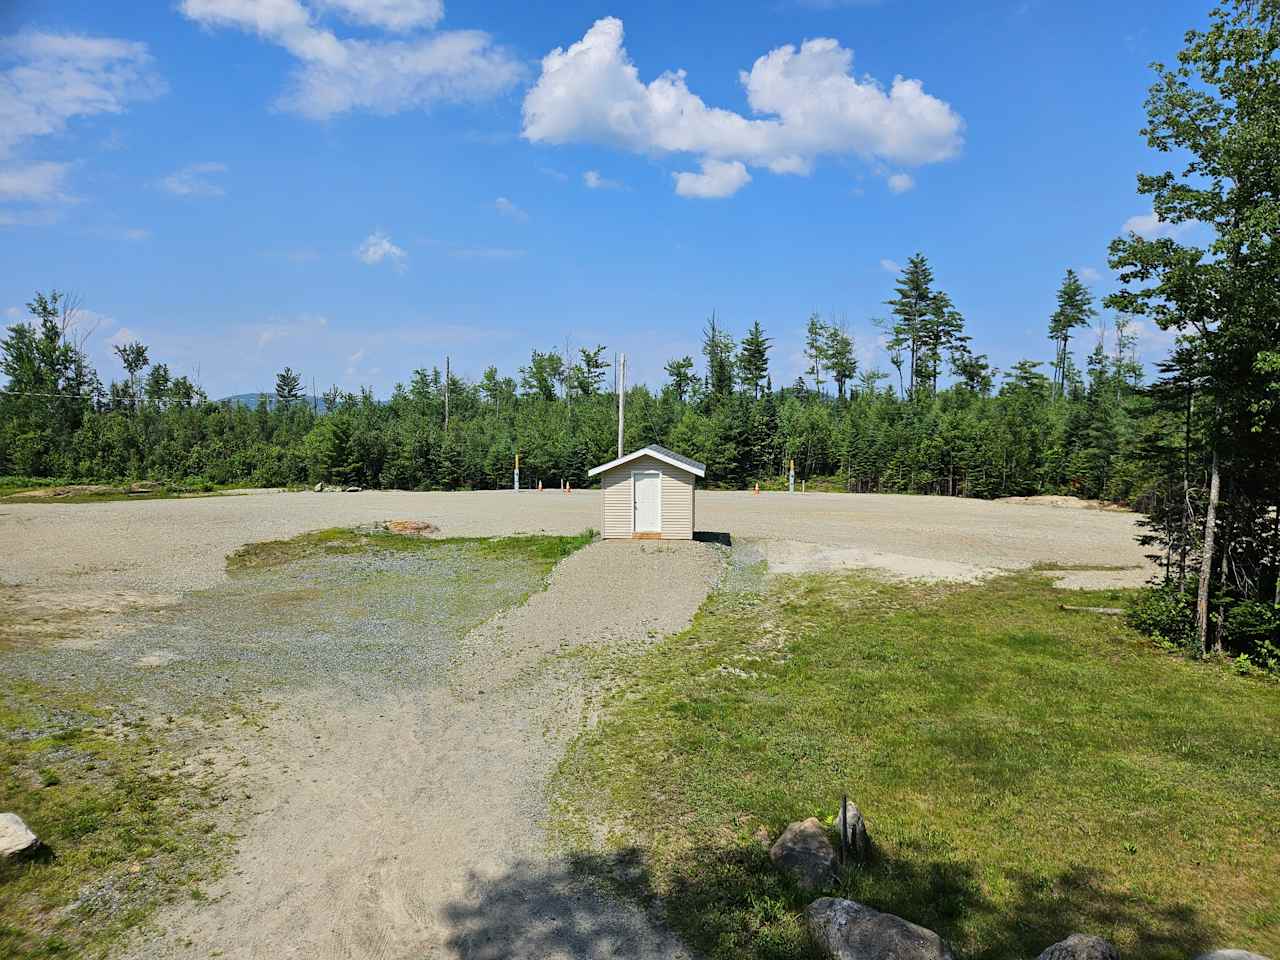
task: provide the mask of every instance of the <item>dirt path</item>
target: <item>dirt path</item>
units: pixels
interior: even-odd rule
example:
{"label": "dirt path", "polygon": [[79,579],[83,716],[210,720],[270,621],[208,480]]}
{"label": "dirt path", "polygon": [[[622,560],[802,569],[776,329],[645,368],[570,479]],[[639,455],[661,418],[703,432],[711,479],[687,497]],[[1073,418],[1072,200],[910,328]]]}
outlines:
{"label": "dirt path", "polygon": [[637,910],[609,901],[575,878],[567,866],[548,857],[541,826],[546,778],[580,725],[591,690],[570,659],[548,656],[589,646],[637,644],[684,627],[720,575],[724,553],[704,544],[595,543],[558,565],[545,591],[469,633],[435,683],[368,698],[315,689],[288,697],[272,724],[265,751],[244,771],[243,782],[254,785],[256,809],[231,871],[206,904],[187,906],[162,919],[163,934],[137,948],[136,957],[302,958],[548,957],[681,957],[682,947]]}

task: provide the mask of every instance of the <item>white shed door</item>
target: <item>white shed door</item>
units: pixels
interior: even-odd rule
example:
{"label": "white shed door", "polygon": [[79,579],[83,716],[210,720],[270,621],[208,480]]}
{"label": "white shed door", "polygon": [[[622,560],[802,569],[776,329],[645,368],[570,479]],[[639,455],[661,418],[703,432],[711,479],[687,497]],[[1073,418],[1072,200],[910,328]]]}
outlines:
{"label": "white shed door", "polygon": [[661,473],[657,471],[637,471],[632,473],[634,505],[634,532],[661,532]]}

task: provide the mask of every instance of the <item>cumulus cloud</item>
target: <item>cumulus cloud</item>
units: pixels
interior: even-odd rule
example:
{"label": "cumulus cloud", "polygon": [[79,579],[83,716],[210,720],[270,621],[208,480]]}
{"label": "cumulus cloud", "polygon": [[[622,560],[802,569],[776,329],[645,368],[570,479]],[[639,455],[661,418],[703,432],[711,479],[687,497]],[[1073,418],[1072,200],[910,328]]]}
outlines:
{"label": "cumulus cloud", "polygon": [[908,174],[904,173],[897,173],[890,175],[887,179],[887,184],[891,192],[898,194],[908,191],[915,186],[914,178]]}
{"label": "cumulus cloud", "polygon": [[0,64],[6,67],[0,75],[0,156],[28,139],[63,132],[72,119],[97,115],[123,113],[129,102],[159,96],[166,87],[155,72],[145,43],[73,34],[26,32],[0,40]]}
{"label": "cumulus cloud", "polygon": [[1087,266],[1077,268],[1077,272],[1081,280],[1088,284],[1097,283],[1101,278],[1101,273],[1095,268]]}
{"label": "cumulus cloud", "polygon": [[500,196],[494,200],[495,209],[501,214],[519,222],[524,222],[528,220],[528,214],[508,198],[504,196]]}
{"label": "cumulus cloud", "polygon": [[698,157],[704,172],[676,176],[677,189],[703,190],[709,179],[745,185],[746,164],[781,174],[808,174],[819,157],[830,155],[857,156],[870,162],[913,167],[953,157],[962,147],[963,119],[945,102],[924,92],[922,81],[896,76],[887,89],[875,80],[852,74],[853,54],[833,39],[819,38],[775,48],[738,75],[754,117],[710,106],[688,89],[684,70],[667,71],[646,85],[624,48],[622,20],[611,17],[598,20],[577,43],[550,51],[542,60],[540,76],[523,103],[523,136],[531,142],[548,144],[595,143],[644,154],[689,153]]}
{"label": "cumulus cloud", "polygon": [[879,261],[879,265],[884,271],[896,274],[901,272],[901,265],[897,262],[891,259],[883,258]]}
{"label": "cumulus cloud", "polygon": [[1122,227],[1122,231],[1135,233],[1149,240],[1168,237],[1176,238],[1185,234],[1193,227],[1192,223],[1186,222],[1174,224],[1168,223],[1160,219],[1154,211],[1149,213],[1132,216],[1125,221]]}
{"label": "cumulus cloud", "polygon": [[681,196],[692,198],[722,198],[731,196],[752,180],[743,162],[737,161],[726,161],[707,159],[701,162],[702,173],[678,172],[673,174],[676,193]]}
{"label": "cumulus cloud", "polygon": [[66,195],[63,191],[63,185],[70,167],[69,163],[44,162],[0,170],[0,200],[43,201],[66,199]]}
{"label": "cumulus cloud", "polygon": [[226,164],[218,162],[202,162],[188,165],[164,177],[160,182],[161,188],[177,196],[222,196],[226,191],[215,177],[228,171]]}
{"label": "cumulus cloud", "polygon": [[367,265],[376,265],[386,261],[390,262],[398,271],[403,271],[407,265],[407,254],[405,250],[394,243],[389,236],[381,231],[376,231],[367,237],[357,249],[356,254],[357,258]]}
{"label": "cumulus cloud", "polygon": [[603,176],[596,170],[589,170],[584,172],[583,177],[584,184],[590,189],[594,190],[603,189],[617,189],[621,187],[621,183],[619,181],[607,178]]}
{"label": "cumulus cloud", "polygon": [[523,65],[483,32],[471,30],[443,31],[400,39],[341,38],[318,21],[317,11],[331,11],[363,26],[399,33],[434,26],[444,14],[440,0],[315,0],[307,7],[299,0],[181,0],[180,11],[190,19],[208,27],[230,27],[253,33],[287,50],[298,62],[287,90],[276,101],[279,107],[321,120],[358,109],[387,114],[440,103],[485,100],[514,86],[523,75]]}

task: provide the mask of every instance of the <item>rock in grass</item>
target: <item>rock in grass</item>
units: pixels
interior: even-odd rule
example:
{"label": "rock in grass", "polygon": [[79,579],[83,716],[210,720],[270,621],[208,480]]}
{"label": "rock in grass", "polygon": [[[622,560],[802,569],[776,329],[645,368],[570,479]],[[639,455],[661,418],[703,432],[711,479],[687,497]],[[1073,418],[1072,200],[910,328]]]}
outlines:
{"label": "rock in grass", "polygon": [[837,811],[836,822],[837,835],[843,837],[848,850],[856,863],[867,863],[871,855],[871,843],[862,813],[854,803],[849,802],[843,811]]}
{"label": "rock in grass", "polygon": [[1118,951],[1110,942],[1100,937],[1076,933],[1047,948],[1039,955],[1038,960],[1119,960]]}
{"label": "rock in grass", "polygon": [[36,850],[40,845],[40,840],[15,813],[0,813],[0,859],[10,860],[19,858]]}
{"label": "rock in grass", "polygon": [[825,886],[833,879],[836,865],[836,854],[825,829],[819,819],[811,817],[803,821],[791,823],[769,850],[770,858],[777,867],[792,878],[798,885],[807,890],[813,890]]}
{"label": "rock in grass", "polygon": [[313,492],[319,493],[324,492],[325,486],[324,482],[318,482],[313,488]]}
{"label": "rock in grass", "polygon": [[1198,960],[1268,960],[1268,958],[1252,952],[1240,949],[1219,949],[1199,955]]}
{"label": "rock in grass", "polygon": [[894,915],[881,912],[857,902],[838,898],[822,898],[811,903],[805,912],[808,929],[821,953],[832,960],[954,960],[949,944],[934,932]]}

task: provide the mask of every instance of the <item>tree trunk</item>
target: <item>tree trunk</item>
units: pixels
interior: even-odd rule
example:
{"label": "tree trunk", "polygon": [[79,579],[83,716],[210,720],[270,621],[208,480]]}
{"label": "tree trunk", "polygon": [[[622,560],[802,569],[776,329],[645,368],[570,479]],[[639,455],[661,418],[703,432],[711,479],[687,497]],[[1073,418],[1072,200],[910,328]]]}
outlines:
{"label": "tree trunk", "polygon": [[1215,448],[1212,457],[1210,491],[1205,523],[1205,530],[1197,602],[1197,653],[1203,656],[1207,649],[1209,606],[1209,591],[1213,560],[1217,505],[1219,496],[1220,483],[1217,452]]}

